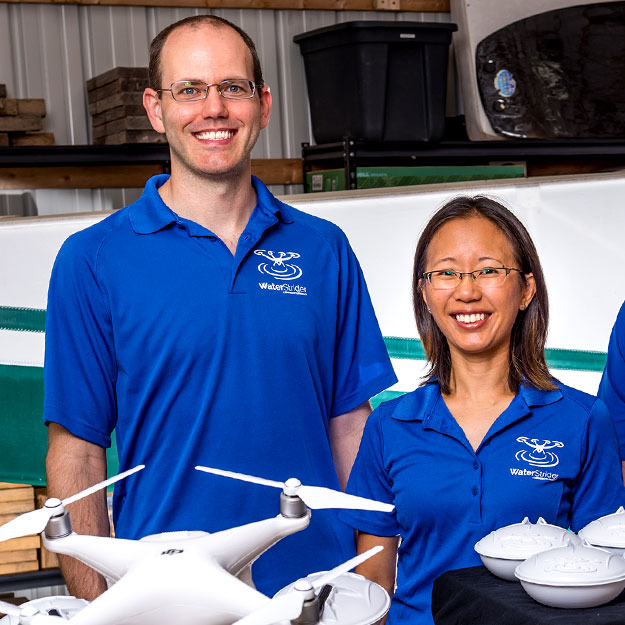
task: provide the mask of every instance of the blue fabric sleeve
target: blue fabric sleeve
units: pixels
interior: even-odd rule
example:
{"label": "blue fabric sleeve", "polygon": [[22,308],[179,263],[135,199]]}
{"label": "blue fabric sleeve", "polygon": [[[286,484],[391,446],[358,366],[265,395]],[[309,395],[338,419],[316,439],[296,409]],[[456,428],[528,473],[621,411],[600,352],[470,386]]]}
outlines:
{"label": "blue fabric sleeve", "polygon": [[115,390],[116,366],[113,345],[113,333],[105,297],[98,283],[96,265],[97,249],[88,249],[91,238],[80,233],[65,241],[54,264],[49,288],[46,321],[44,380],[44,421],[58,423],[76,436],[103,447],[109,447],[111,443],[110,435],[115,426]]}
{"label": "blue fabric sleeve", "polygon": [[621,505],[625,505],[625,488],[621,476],[619,457],[613,423],[603,402],[598,399],[594,404],[589,415],[584,436],[585,444],[581,450],[580,465],[581,469],[572,493],[572,508],[571,529],[576,532],[592,521],[602,516],[616,512]]}
{"label": "blue fabric sleeve", "polygon": [[620,310],[613,328],[609,343],[607,361],[599,387],[598,396],[607,407],[614,422],[619,442],[621,460],[625,460],[625,360],[623,347],[625,347],[625,303]]}
{"label": "blue fabric sleeve", "polygon": [[[383,408],[383,404],[371,414],[366,424],[358,453],[348,481],[346,492],[385,503],[394,504],[394,496],[388,473],[384,465],[383,451],[384,445],[380,419]],[[357,510],[342,510],[340,514],[341,520],[354,529],[374,535],[381,536],[395,536],[400,534],[400,529],[396,516],[396,509],[392,513]]]}
{"label": "blue fabric sleeve", "polygon": [[397,379],[392,367],[373,308],[363,274],[357,259],[344,235],[339,244],[339,293],[334,370],[335,383],[331,417],[343,414],[355,408],[395,383]]}

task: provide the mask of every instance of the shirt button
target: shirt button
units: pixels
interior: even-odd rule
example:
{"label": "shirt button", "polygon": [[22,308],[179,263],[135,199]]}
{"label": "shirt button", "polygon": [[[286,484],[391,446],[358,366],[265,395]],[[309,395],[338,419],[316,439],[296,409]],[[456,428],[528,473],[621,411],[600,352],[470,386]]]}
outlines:
{"label": "shirt button", "polygon": [[479,491],[478,492],[478,488],[479,487],[475,486],[472,488],[472,492],[475,497],[477,495]]}
{"label": "shirt button", "polygon": [[243,240],[247,240],[245,241],[249,240],[250,236],[249,234],[245,234],[243,238],[245,239]]}
{"label": "shirt button", "polygon": [[479,466],[478,461],[476,460],[474,460],[474,462],[473,466],[475,470],[478,470]]}

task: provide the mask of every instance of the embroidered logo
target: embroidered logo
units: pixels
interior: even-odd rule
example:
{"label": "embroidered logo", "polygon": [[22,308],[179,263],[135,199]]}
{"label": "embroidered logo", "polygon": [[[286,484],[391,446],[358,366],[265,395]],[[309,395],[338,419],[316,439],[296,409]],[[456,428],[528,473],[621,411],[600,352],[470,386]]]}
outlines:
{"label": "embroidered logo", "polygon": [[521,449],[515,455],[516,459],[524,461],[532,466],[544,468],[549,467],[553,467],[559,464],[559,458],[556,454],[550,450],[557,448],[563,448],[564,444],[558,441],[542,440],[542,442],[535,438],[529,439],[524,436],[516,438],[517,442],[525,443],[530,449]]}
{"label": "embroidered logo", "polygon": [[253,253],[264,258],[271,262],[262,262],[257,266],[260,273],[266,274],[274,278],[285,281],[298,279],[303,274],[302,270],[297,264],[286,262],[294,259],[299,258],[301,254],[294,252],[276,252],[269,250],[255,250]]}

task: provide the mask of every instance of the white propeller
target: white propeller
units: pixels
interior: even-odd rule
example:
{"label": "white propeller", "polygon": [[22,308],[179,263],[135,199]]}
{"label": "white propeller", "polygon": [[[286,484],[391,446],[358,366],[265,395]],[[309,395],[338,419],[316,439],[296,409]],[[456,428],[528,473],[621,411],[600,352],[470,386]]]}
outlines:
{"label": "white propeller", "polygon": [[305,578],[298,580],[290,590],[284,594],[275,597],[258,609],[234,623],[234,625],[272,625],[284,620],[294,620],[300,616],[306,600],[314,599],[315,591],[319,591],[326,584],[360,564],[382,550],[383,546],[377,546],[347,561],[315,579]]}
{"label": "white propeller", "polygon": [[20,624],[29,625],[58,625],[62,621],[68,622],[61,617],[48,615],[41,612],[33,606],[17,606],[0,600],[0,612],[8,615],[17,617]]}
{"label": "white propeller", "polygon": [[391,504],[383,503],[323,487],[302,485],[298,479],[291,478],[285,482],[280,482],[219,469],[202,466],[195,466],[197,470],[226,477],[282,489],[285,494],[297,496],[311,509],[338,508],[391,512],[395,507]]}
{"label": "white propeller", "polygon": [[88,488],[74,495],[68,497],[61,501],[55,498],[49,499],[42,508],[25,513],[0,527],[0,542],[15,538],[41,533],[45,528],[50,518],[62,512],[64,507],[126,477],[143,469],[146,465],[140,465]]}

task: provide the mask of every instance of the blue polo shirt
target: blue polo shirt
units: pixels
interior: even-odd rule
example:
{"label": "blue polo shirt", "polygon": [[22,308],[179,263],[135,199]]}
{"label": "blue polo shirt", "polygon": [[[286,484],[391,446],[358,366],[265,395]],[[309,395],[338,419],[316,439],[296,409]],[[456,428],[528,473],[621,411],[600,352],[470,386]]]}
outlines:
{"label": "blue polo shirt", "polygon": [[619,477],[618,451],[613,425],[603,403],[584,393],[559,384],[559,389],[548,393],[521,386],[519,393],[491,427],[476,452],[444,403],[437,384],[433,383],[381,405],[370,415],[347,491],[396,505],[394,513],[341,512],[341,518],[357,530],[379,536],[402,536],[399,552],[397,584],[388,623],[432,624],[431,597],[433,579],[449,570],[482,564],[473,547],[478,540],[497,528],[521,521],[526,515],[535,523],[540,515],[549,523],[578,530],[600,516],[615,512],[625,501],[625,489]]}
{"label": "blue polo shirt", "polygon": [[[162,202],[157,190],[168,176],[150,178],[140,199],[95,225],[68,238],[58,255],[50,282],[46,334],[44,421],[59,423],[76,436],[108,448],[115,428],[121,471],[143,462],[147,469],[115,486],[114,525],[118,537],[135,538],[164,531],[187,530],[215,531],[278,515],[280,491],[195,471],[198,463],[282,481],[294,475],[307,484],[338,488],[328,437],[329,420],[360,405],[396,381],[359,266],[343,232],[335,225],[280,203],[259,180],[252,180],[259,199],[234,255],[218,237],[198,224],[178,216]],[[314,511],[310,529],[281,541],[254,565],[253,574],[260,590],[271,593],[310,571],[327,570],[353,554],[352,531],[337,520],[337,511]]]}
{"label": "blue polo shirt", "polygon": [[625,335],[625,303],[620,310],[612,330],[608,347],[607,360],[598,391],[598,396],[606,405],[614,421],[620,445],[620,458],[625,462]]}

